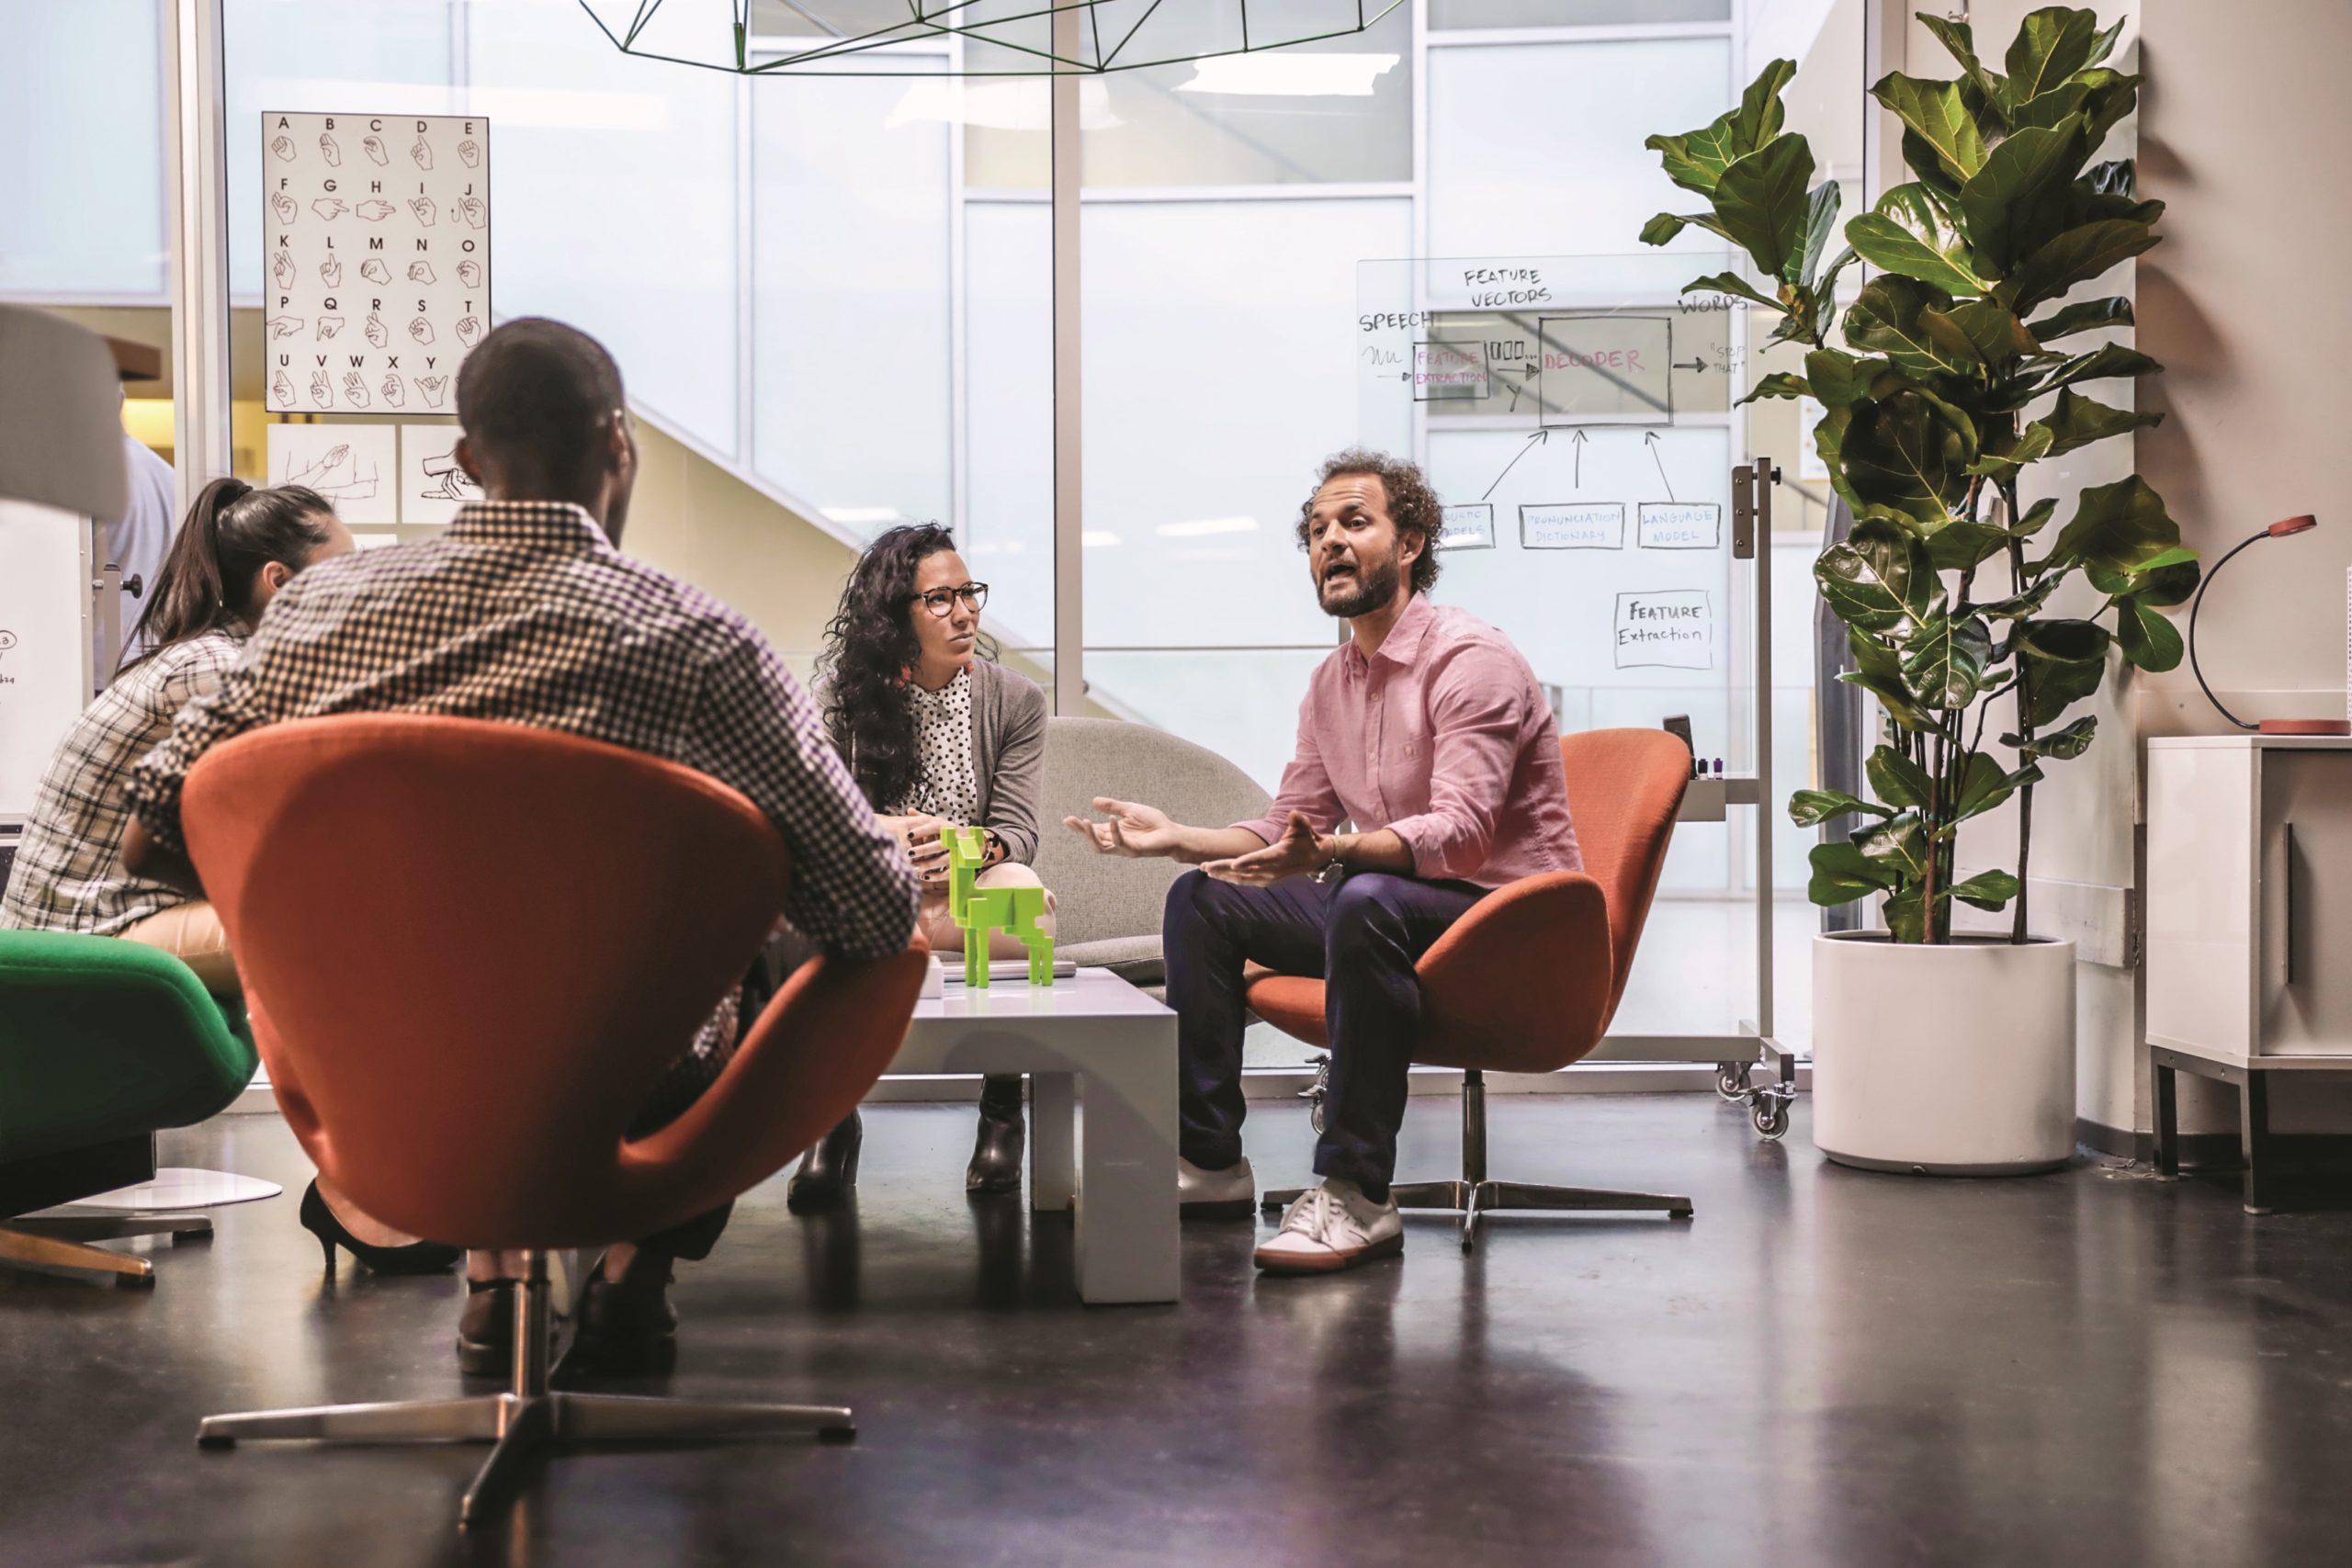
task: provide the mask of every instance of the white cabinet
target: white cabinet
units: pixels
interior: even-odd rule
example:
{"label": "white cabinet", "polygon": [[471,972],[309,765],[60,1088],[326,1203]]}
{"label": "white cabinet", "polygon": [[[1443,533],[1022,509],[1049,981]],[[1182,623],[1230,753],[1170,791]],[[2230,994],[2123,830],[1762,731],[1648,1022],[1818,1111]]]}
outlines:
{"label": "white cabinet", "polygon": [[2237,1084],[2242,1093],[2242,1139],[2247,1162],[2247,1208],[2268,1208],[2263,1186],[2268,1094],[2278,1075],[2352,1070],[2352,739],[2249,736],[2153,739],[2147,752],[2146,1032],[2155,1072],[2157,1165],[2171,1175],[2177,1151],[2173,1074],[2184,1070]]}

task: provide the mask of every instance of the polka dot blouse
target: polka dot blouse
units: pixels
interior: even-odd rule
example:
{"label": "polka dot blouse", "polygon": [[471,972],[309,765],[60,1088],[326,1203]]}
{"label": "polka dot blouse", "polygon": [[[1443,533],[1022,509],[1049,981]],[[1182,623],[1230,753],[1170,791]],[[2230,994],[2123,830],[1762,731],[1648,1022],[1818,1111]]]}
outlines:
{"label": "polka dot blouse", "polygon": [[910,681],[906,689],[915,719],[915,739],[919,773],[905,799],[888,810],[890,816],[926,813],[955,824],[976,825],[979,811],[979,793],[973,761],[972,678],[968,666],[939,691],[932,692]]}

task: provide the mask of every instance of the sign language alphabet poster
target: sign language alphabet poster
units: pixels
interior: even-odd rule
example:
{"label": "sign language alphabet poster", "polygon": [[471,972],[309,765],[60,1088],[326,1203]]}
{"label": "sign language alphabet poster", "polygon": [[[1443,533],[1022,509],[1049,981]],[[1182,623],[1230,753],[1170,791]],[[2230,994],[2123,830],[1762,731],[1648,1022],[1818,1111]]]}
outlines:
{"label": "sign language alphabet poster", "polygon": [[277,113],[263,115],[266,409],[272,412],[426,414],[453,412],[456,367],[491,324],[490,123],[481,117]]}

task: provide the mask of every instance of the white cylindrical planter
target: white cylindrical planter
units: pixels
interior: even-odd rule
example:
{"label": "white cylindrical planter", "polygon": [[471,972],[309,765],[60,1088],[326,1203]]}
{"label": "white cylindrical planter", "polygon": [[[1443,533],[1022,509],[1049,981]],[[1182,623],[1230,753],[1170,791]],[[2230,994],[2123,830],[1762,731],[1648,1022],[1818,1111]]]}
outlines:
{"label": "white cylindrical planter", "polygon": [[1814,948],[1813,1138],[1832,1161],[1862,1168],[1959,1176],[2025,1174],[2058,1168],[2071,1157],[2075,1144],[2075,953],[2073,942],[1959,937],[1943,945],[1894,944],[1880,931],[1817,934]]}

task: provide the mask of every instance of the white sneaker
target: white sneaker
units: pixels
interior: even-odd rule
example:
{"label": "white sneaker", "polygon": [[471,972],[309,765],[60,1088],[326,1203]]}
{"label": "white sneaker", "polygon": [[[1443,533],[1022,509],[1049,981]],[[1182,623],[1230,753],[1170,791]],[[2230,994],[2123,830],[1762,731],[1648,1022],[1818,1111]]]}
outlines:
{"label": "white sneaker", "polygon": [[1308,1190],[1285,1211],[1277,1235],[1256,1249],[1255,1263],[1260,1269],[1277,1273],[1318,1273],[1340,1270],[1374,1258],[1402,1253],[1402,1221],[1393,1197],[1378,1204],[1369,1201],[1355,1183],[1330,1178],[1319,1187]]}
{"label": "white sneaker", "polygon": [[1203,1169],[1179,1156],[1179,1179],[1180,1216],[1186,1219],[1249,1216],[1255,1208],[1254,1173],[1246,1156],[1227,1169],[1215,1171]]}

